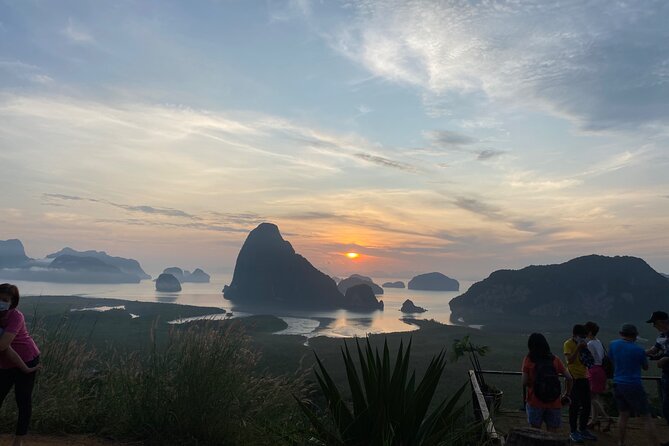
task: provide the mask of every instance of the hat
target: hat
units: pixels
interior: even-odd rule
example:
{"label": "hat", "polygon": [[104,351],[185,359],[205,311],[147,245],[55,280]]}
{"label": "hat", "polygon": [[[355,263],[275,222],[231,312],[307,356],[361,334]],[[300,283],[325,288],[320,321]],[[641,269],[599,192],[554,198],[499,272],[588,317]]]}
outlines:
{"label": "hat", "polygon": [[630,324],[626,323],[621,326],[620,331],[619,331],[621,335],[626,336],[636,336],[638,335],[638,331],[636,327],[632,324]]}
{"label": "hat", "polygon": [[649,323],[653,323],[660,320],[664,321],[665,320],[669,320],[669,316],[666,312],[660,311],[656,311],[654,312],[653,312],[650,319],[645,322]]}

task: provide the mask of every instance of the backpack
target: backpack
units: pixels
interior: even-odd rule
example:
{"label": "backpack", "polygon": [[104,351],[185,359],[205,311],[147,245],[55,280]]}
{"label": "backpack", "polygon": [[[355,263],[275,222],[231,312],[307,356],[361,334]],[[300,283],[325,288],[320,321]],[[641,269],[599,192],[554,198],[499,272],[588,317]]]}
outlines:
{"label": "backpack", "polygon": [[551,357],[538,360],[535,364],[535,371],[533,387],[533,393],[541,402],[548,403],[553,402],[561,396],[561,383],[556,369],[553,363],[555,357],[551,356]]}

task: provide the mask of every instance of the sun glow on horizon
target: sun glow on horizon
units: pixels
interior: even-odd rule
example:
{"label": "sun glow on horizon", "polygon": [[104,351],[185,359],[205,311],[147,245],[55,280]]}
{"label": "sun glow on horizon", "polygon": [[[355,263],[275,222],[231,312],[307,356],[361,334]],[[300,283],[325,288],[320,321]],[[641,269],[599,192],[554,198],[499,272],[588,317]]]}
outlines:
{"label": "sun glow on horizon", "polygon": [[360,254],[355,252],[348,252],[344,255],[350,259],[356,259],[360,257]]}

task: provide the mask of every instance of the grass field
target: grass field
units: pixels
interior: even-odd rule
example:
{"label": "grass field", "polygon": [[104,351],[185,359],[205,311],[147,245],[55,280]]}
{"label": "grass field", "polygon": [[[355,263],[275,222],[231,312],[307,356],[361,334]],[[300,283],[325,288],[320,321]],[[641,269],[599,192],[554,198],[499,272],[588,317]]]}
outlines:
{"label": "grass field", "polygon": [[[37,406],[35,412],[35,427],[43,432],[100,433],[111,436],[144,438],[149,434],[130,418],[122,425],[103,427],[110,422],[103,411],[119,414],[136,412],[135,418],[168,400],[174,406],[193,404],[193,411],[201,403],[193,393],[186,402],[170,399],[169,388],[191,386],[194,393],[209,393],[222,382],[247,388],[252,393],[234,396],[239,400],[256,398],[253,388],[260,382],[272,389],[275,399],[269,398],[266,413],[252,415],[253,408],[234,406],[240,419],[262,419],[261,425],[253,427],[263,440],[255,444],[291,444],[288,438],[296,432],[279,432],[273,422],[285,423],[287,416],[297,431],[304,427],[291,395],[299,392],[312,393],[314,380],[311,370],[318,355],[345,396],[348,392],[341,354],[342,345],[356,341],[321,337],[312,338],[306,346],[304,337],[272,334],[285,328],[286,322],[273,316],[254,316],[232,320],[200,321],[180,325],[168,324],[171,320],[220,313],[220,309],[161,303],[147,303],[108,299],[40,296],[22,298],[21,308],[37,340],[49,344],[44,350],[45,369],[38,381],[43,384],[37,391],[52,396],[50,403],[41,407],[53,414],[47,419]],[[490,352],[481,360],[483,369],[516,371],[520,368],[530,331],[517,327],[485,327],[480,330],[459,326],[449,326],[431,321],[411,320],[421,329],[410,333],[395,333],[370,336],[371,345],[381,347],[386,340],[394,353],[401,341],[412,344],[412,366],[421,377],[431,358],[443,349],[449,350],[454,340],[470,335],[471,343],[490,346]],[[466,382],[470,363],[466,357],[448,364],[435,396],[435,402],[445,398]],[[488,377],[487,382],[504,391],[503,406],[511,410],[522,405],[520,377]],[[105,392],[113,381],[117,392],[137,392],[137,388],[145,390],[143,407],[123,407],[119,398]],[[569,337],[571,326],[544,331],[554,352],[561,355],[562,342]],[[91,404],[92,417],[76,419],[80,410],[78,398],[83,398],[85,406],[90,398],[108,398],[105,409]],[[93,395],[86,394],[88,387],[76,387],[77,383],[99,377],[86,362],[95,363],[105,381]],[[64,376],[70,366],[81,374],[70,376],[74,390],[49,380],[50,373],[57,372]],[[170,382],[153,382],[144,375],[161,366]],[[4,404],[1,425],[9,430],[13,418],[11,404]],[[184,445],[184,431],[167,426],[167,433]],[[183,424],[187,411],[180,414],[162,414],[176,425]],[[103,306],[121,307],[125,308],[102,312],[69,310]],[[615,338],[615,327],[604,327],[601,337],[605,342]],[[60,341],[72,342],[68,351],[48,351]],[[654,332],[644,324],[638,324],[644,339],[654,339]],[[228,431],[201,432],[197,438],[229,435]],[[70,403],[70,415],[63,411],[53,418],[63,400]],[[228,373],[229,361],[241,364],[241,368]],[[243,339],[224,335],[231,331],[243,334]],[[216,398],[229,399],[231,394],[222,392]],[[197,429],[198,420],[190,420],[191,429]],[[158,422],[154,419],[141,421],[147,425]],[[655,391],[652,386],[648,390],[653,396]],[[202,384],[194,387],[193,379]],[[173,371],[183,370],[183,376]]]}

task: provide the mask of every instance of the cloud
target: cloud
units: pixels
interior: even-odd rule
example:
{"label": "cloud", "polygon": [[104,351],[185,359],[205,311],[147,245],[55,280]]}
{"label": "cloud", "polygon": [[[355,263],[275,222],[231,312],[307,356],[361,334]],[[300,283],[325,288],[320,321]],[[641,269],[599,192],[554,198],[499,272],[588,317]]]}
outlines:
{"label": "cloud", "polygon": [[484,161],[504,155],[506,151],[491,148],[481,149],[470,148],[471,146],[480,143],[480,140],[462,133],[446,130],[432,131],[424,132],[424,136],[430,143],[434,147],[439,150],[443,149],[455,151],[475,154],[478,161]]}
{"label": "cloud", "polygon": [[74,21],[70,18],[68,21],[68,25],[61,32],[72,42],[78,44],[88,44],[96,42],[91,34],[78,25],[75,25]]}
{"label": "cloud", "polygon": [[44,193],[42,197],[49,199],[56,199],[70,201],[82,201],[105,204],[132,212],[134,212],[172,217],[181,217],[191,219],[198,219],[198,217],[183,211],[177,209],[165,208],[161,208],[145,205],[132,205],[115,203],[107,200],[82,197],[62,194]]}
{"label": "cloud", "polygon": [[417,167],[410,164],[405,163],[397,161],[391,160],[387,158],[375,155],[364,153],[355,153],[354,156],[358,158],[374,164],[395,169],[398,169],[403,171],[415,173],[419,171]]}
{"label": "cloud", "polygon": [[426,137],[434,144],[448,147],[449,146],[456,146],[469,145],[477,143],[477,139],[464,134],[453,131],[442,130],[440,131],[431,131],[426,133]]}
{"label": "cloud", "polygon": [[19,60],[0,60],[0,70],[10,73],[13,76],[20,79],[26,80],[32,83],[45,85],[53,82],[53,78],[44,73],[40,67],[30,64],[25,63]]}
{"label": "cloud", "polygon": [[506,152],[501,150],[491,149],[485,149],[477,152],[478,154],[477,159],[481,161],[489,160],[490,159],[504,155]]}
{"label": "cloud", "polygon": [[365,67],[371,74],[394,82],[416,86],[425,93],[428,101],[451,94],[468,95],[473,99],[545,110],[570,119],[586,130],[634,128],[651,123],[669,121],[669,46],[661,43],[669,40],[669,4],[665,2],[610,2],[606,0],[561,3],[541,2],[478,2],[379,0],[357,3],[352,6],[354,18],[348,16],[335,26],[326,27],[322,34],[333,48]]}

